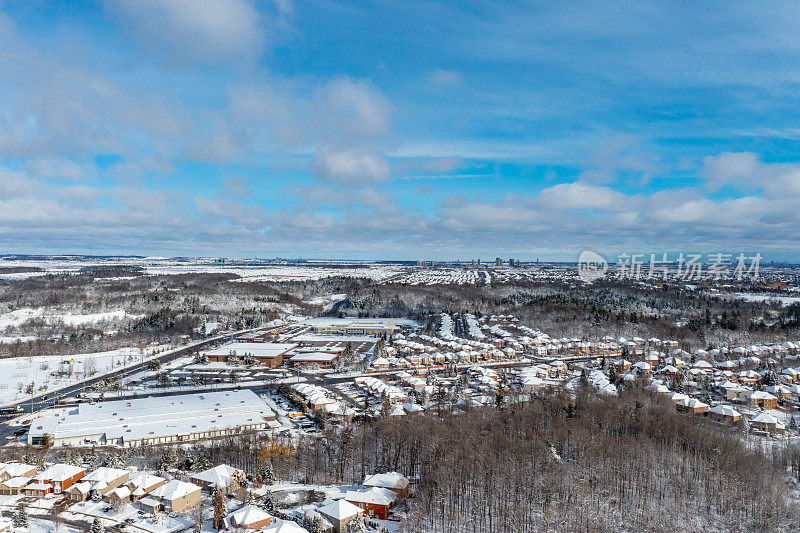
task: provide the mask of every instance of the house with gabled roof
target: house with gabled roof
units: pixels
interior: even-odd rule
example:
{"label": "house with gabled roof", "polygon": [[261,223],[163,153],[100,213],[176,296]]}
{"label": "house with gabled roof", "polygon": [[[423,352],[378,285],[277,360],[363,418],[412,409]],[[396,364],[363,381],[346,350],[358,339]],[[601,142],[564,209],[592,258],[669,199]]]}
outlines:
{"label": "house with gabled roof", "polygon": [[157,500],[165,511],[170,512],[174,511],[180,513],[188,509],[199,507],[201,500],[201,487],[192,483],[185,482],[177,480],[172,480],[165,484],[160,486],[154,490],[146,497],[141,499],[139,503],[149,500],[142,505],[150,506],[150,500]]}
{"label": "house with gabled roof", "polygon": [[227,492],[236,490],[241,482],[245,480],[246,475],[244,471],[224,464],[222,464],[195,474],[191,477],[191,481],[201,487],[208,492],[212,492],[217,489]]}
{"label": "house with gabled roof", "polygon": [[408,479],[398,472],[388,472],[386,473],[380,473],[366,476],[363,482],[363,486],[367,489],[375,487],[384,488],[394,491],[399,497],[408,497],[410,483]]}
{"label": "house with gabled roof", "polygon": [[334,530],[338,533],[346,530],[348,524],[356,517],[364,514],[364,510],[358,506],[346,501],[346,499],[342,499],[330,503],[318,509],[319,514],[324,517],[333,524]]}
{"label": "house with gabled roof", "polygon": [[393,507],[398,495],[390,489],[378,487],[375,487],[360,491],[347,491],[344,499],[349,502],[363,509],[366,515],[370,517],[384,520],[388,518],[389,510]]}
{"label": "house with gabled roof", "polygon": [[262,509],[254,505],[249,504],[230,514],[226,519],[229,527],[256,530],[264,528],[270,525],[273,521],[273,517]]}

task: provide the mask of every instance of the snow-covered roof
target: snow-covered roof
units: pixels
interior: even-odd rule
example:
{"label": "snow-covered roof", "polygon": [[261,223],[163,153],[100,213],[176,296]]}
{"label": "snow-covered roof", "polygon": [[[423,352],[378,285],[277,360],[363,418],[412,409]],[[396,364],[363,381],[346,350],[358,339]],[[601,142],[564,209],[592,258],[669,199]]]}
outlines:
{"label": "snow-covered roof", "polygon": [[243,476],[243,471],[237,469],[228,465],[219,465],[193,475],[192,479],[207,483],[219,488],[226,488],[235,480]]}
{"label": "snow-covered roof", "polygon": [[152,491],[150,494],[153,497],[165,500],[171,501],[200,490],[200,487],[192,483],[185,482],[178,480],[172,480]]}
{"label": "snow-covered roof", "polygon": [[84,471],[84,469],[78,466],[59,463],[51,466],[36,477],[36,479],[43,480],[51,480],[57,482],[64,481]]}
{"label": "snow-covered roof", "polygon": [[355,502],[379,505],[391,505],[397,497],[397,494],[392,490],[380,487],[375,487],[362,491],[347,491],[344,498],[349,502]]}
{"label": "snow-covered roof", "polygon": [[113,481],[129,473],[127,470],[104,467],[100,467],[82,479],[86,481],[97,482],[107,482]]}
{"label": "snow-covered roof", "polygon": [[259,522],[266,519],[272,519],[272,516],[257,506],[249,504],[244,506],[238,510],[230,514],[228,518],[238,526],[245,526]]}
{"label": "snow-covered roof", "polygon": [[732,407],[728,405],[724,405],[720,404],[710,409],[709,412],[712,413],[726,416],[735,417],[740,416],[740,413],[738,412]]}
{"label": "snow-covered roof", "polygon": [[137,488],[148,488],[161,482],[166,480],[165,479],[147,472],[140,472],[130,478],[128,483],[133,486]]}
{"label": "snow-covered roof", "polygon": [[366,487],[380,487],[392,489],[405,489],[409,483],[408,479],[398,472],[389,472],[385,473],[379,473],[368,476],[364,479],[363,484]]}
{"label": "snow-covered roof", "polygon": [[343,499],[329,503],[318,510],[322,514],[338,521],[363,513],[363,510],[357,506]]}
{"label": "snow-covered roof", "polygon": [[308,533],[307,530],[291,520],[280,520],[273,524],[272,524],[266,528],[260,530],[260,533]]}
{"label": "snow-covered roof", "polygon": [[93,404],[84,403],[75,408],[45,411],[32,424],[28,439],[48,433],[56,439],[79,439],[90,438],[97,441],[104,435],[106,442],[113,443],[120,439],[127,441],[187,434],[261,423],[274,419],[275,415],[268,405],[249,388],[237,391],[211,392],[163,397],[156,397],[111,401]]}

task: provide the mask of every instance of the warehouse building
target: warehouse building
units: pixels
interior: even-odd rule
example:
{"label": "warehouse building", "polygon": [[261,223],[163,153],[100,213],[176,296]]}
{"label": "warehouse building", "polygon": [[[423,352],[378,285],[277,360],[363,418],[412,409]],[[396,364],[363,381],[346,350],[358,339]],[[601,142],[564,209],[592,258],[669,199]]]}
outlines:
{"label": "warehouse building", "polygon": [[250,390],[241,390],[103,402],[98,404],[81,404],[76,408],[44,411],[41,416],[33,420],[28,437],[28,444],[42,444],[45,435],[49,435],[53,445],[81,446],[104,445],[127,447],[185,442],[236,435],[248,431],[268,429],[275,420],[275,414],[263,400]]}
{"label": "warehouse building", "polygon": [[271,368],[275,368],[283,362],[285,354],[299,345],[291,343],[235,342],[231,342],[213,350],[206,352],[206,355],[211,362],[230,362],[233,358],[241,361],[246,358],[252,358],[254,363]]}

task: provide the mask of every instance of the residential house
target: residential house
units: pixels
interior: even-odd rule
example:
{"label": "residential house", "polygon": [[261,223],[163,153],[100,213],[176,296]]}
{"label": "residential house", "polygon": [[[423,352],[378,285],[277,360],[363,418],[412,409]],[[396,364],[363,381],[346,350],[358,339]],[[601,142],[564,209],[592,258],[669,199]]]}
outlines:
{"label": "residential house", "polygon": [[121,486],[114,489],[107,493],[106,498],[109,504],[116,506],[125,504],[131,501],[131,496],[132,492],[129,487],[125,486]]}
{"label": "residential house", "polygon": [[695,398],[689,398],[676,402],[676,407],[678,411],[686,412],[699,413],[704,413],[708,411],[710,407],[709,405]]}
{"label": "residential house", "polygon": [[747,395],[748,403],[753,406],[766,410],[777,409],[778,403],[778,398],[770,393],[763,391],[753,391]]}
{"label": "residential house", "polygon": [[710,418],[721,422],[736,423],[740,418],[740,413],[730,406],[720,404],[708,410]]}
{"label": "residential house", "polygon": [[19,477],[25,477],[30,478],[34,476],[36,472],[36,468],[37,467],[22,463],[16,463],[12,462],[4,466],[0,471],[0,481],[5,481],[12,478]]}
{"label": "residential house", "polygon": [[384,520],[388,519],[389,511],[394,505],[397,495],[394,491],[384,488],[374,487],[369,489],[361,491],[347,491],[345,495],[345,500],[363,509],[366,515],[370,517]]}
{"label": "residential house", "polygon": [[364,479],[363,486],[368,489],[375,487],[384,488],[392,490],[400,497],[407,497],[409,492],[409,480],[401,474],[397,472],[388,472],[375,474],[368,476]]}
{"label": "residential house", "polygon": [[53,485],[48,483],[38,482],[34,482],[25,486],[23,490],[24,494],[28,497],[41,498],[53,491]]}
{"label": "residential house", "polygon": [[87,500],[90,495],[93,483],[86,481],[79,481],[66,490],[68,497],[71,502],[79,502]]}
{"label": "residential house", "polygon": [[333,524],[334,530],[339,533],[347,530],[347,526],[356,516],[365,514],[363,509],[343,499],[329,503],[318,510],[319,514],[324,517]]}
{"label": "residential house", "polygon": [[56,494],[60,494],[85,476],[85,470],[81,467],[73,465],[59,463],[51,466],[36,477],[39,482],[52,485],[52,492]]}
{"label": "residential house", "polygon": [[126,486],[131,490],[130,501],[136,501],[166,483],[166,479],[145,472],[141,472],[132,476]]}
{"label": "residential house", "polygon": [[193,475],[190,480],[201,487],[208,492],[212,492],[217,489],[227,492],[235,491],[245,479],[246,475],[244,471],[235,468],[227,465],[219,465]]}
{"label": "residential house", "polygon": [[14,477],[0,482],[0,495],[17,495],[23,492],[25,486],[27,486],[31,481],[31,477]]}
{"label": "residential house", "polygon": [[235,528],[250,529],[257,530],[268,526],[272,523],[273,517],[258,507],[253,505],[246,505],[232,513],[227,517],[227,521],[230,527]]}
{"label": "residential house", "polygon": [[92,486],[91,490],[98,492],[102,497],[114,489],[121,486],[129,481],[129,470],[104,467],[100,467],[87,476],[83,478],[83,481],[91,482]]}
{"label": "residential house", "polygon": [[307,530],[291,520],[276,520],[275,523],[264,529],[262,529],[260,533],[309,533]]}
{"label": "residential house", "polygon": [[[198,507],[201,501],[201,487],[197,485],[177,480],[173,480],[160,486],[151,492],[148,497],[140,499],[140,504],[145,500],[158,500],[165,511],[181,513],[188,509]],[[144,506],[150,506],[148,501]]]}
{"label": "residential house", "polygon": [[773,433],[783,433],[785,429],[785,424],[775,417],[766,412],[762,412],[752,418],[751,423],[754,428]]}

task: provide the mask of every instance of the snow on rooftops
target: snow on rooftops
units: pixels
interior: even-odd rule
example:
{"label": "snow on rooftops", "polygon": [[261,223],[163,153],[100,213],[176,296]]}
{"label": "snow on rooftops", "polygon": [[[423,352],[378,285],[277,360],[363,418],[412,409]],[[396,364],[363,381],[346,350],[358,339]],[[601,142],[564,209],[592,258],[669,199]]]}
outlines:
{"label": "snow on rooftops", "polygon": [[250,354],[255,357],[268,358],[273,358],[278,357],[298,346],[297,344],[289,343],[261,343],[239,342],[231,342],[213,350],[204,353],[209,356],[227,356],[234,352],[239,356],[246,354]]}
{"label": "snow on rooftops", "polygon": [[128,474],[128,471],[123,469],[117,469],[105,467],[100,467],[82,479],[86,481],[97,482],[105,482],[107,483]]}
{"label": "snow on rooftops", "polygon": [[178,480],[173,480],[157,488],[150,493],[150,497],[158,498],[170,501],[177,499],[200,490],[200,487],[192,483],[185,482]]}
{"label": "snow on rooftops", "polygon": [[392,505],[397,498],[397,494],[393,491],[389,489],[380,487],[374,487],[369,489],[361,491],[352,491],[348,490],[345,495],[345,499],[349,502],[356,502],[377,505]]}
{"label": "snow on rooftops", "polygon": [[400,490],[404,490],[409,484],[408,479],[398,472],[389,472],[385,473],[379,473],[368,476],[364,479],[363,486],[368,487],[379,487]]}
{"label": "snow on rooftops", "polygon": [[308,533],[308,530],[302,527],[295,522],[290,520],[278,520],[276,523],[271,525],[266,528],[260,530],[260,533]]}
{"label": "snow on rooftops", "polygon": [[259,429],[265,427],[267,421],[275,419],[275,415],[266,403],[250,389],[240,391],[212,392],[166,397],[157,397],[112,401],[95,404],[83,403],[74,408],[43,411],[32,423],[28,438],[28,443],[33,443],[47,434],[52,437],[54,445],[95,443],[128,446],[143,442],[168,442],[162,439],[177,440],[178,436],[200,435],[205,432],[237,430],[243,427]]}
{"label": "snow on rooftops", "polygon": [[59,482],[67,480],[85,471],[84,468],[73,465],[59,463],[51,466],[38,475],[35,479],[42,480],[50,480],[55,482]]}
{"label": "snow on rooftops", "polygon": [[737,417],[741,414],[732,407],[728,405],[724,405],[720,404],[710,409],[709,412],[720,415],[732,417]]}
{"label": "snow on rooftops", "polygon": [[256,523],[266,519],[274,519],[271,515],[255,505],[249,504],[230,514],[228,517],[231,522],[240,525],[247,525]]}
{"label": "snow on rooftops", "polygon": [[147,472],[141,472],[131,477],[128,483],[133,486],[137,488],[141,487],[148,488],[161,482],[166,480],[165,479]]}
{"label": "snow on rooftops", "polygon": [[318,509],[318,511],[322,514],[338,521],[340,521],[362,513],[362,509],[355,505],[344,499],[342,499],[330,503]]}
{"label": "snow on rooftops", "polygon": [[242,480],[244,476],[244,472],[233,467],[222,464],[193,475],[191,480],[200,482],[212,486],[223,489],[228,487],[234,481]]}

